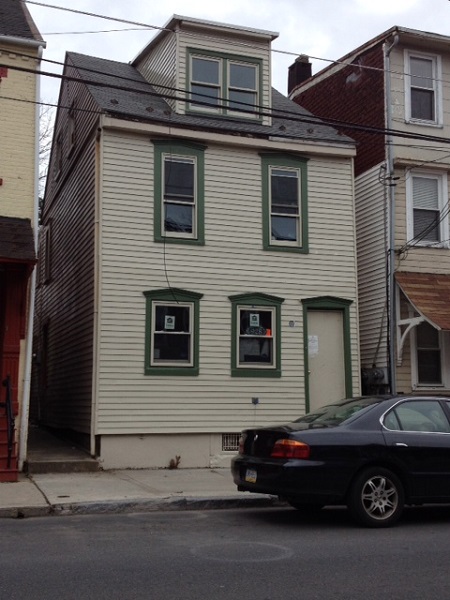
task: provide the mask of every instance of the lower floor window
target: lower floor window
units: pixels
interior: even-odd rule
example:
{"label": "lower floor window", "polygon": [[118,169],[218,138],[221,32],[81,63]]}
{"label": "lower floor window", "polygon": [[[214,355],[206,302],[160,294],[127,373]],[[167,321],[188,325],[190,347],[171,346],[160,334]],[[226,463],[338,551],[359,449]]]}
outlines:
{"label": "lower floor window", "polygon": [[153,307],[154,309],[154,326],[152,350],[151,365],[164,364],[172,364],[176,365],[180,364],[192,365],[192,346],[193,340],[192,331],[193,303],[188,303],[178,304],[174,302],[168,303],[155,302]]}
{"label": "lower floor window", "polygon": [[442,384],[441,357],[441,352],[439,331],[428,323],[421,323],[417,328],[416,334],[417,356],[417,363],[418,385],[438,385]]}
{"label": "lower floor window", "polygon": [[146,299],[146,331],[145,354],[145,375],[198,375],[199,369],[199,302],[202,295],[184,290],[172,288],[144,292]]}
{"label": "lower floor window", "polygon": [[232,303],[232,335],[231,372],[232,376],[245,377],[281,377],[281,305],[284,299],[261,293],[250,293],[228,297]]}
{"label": "lower floor window", "polygon": [[264,309],[250,309],[242,307],[238,307],[239,315],[239,365],[260,365],[273,366],[275,355],[273,345],[274,339],[272,334],[274,321],[274,308]]}

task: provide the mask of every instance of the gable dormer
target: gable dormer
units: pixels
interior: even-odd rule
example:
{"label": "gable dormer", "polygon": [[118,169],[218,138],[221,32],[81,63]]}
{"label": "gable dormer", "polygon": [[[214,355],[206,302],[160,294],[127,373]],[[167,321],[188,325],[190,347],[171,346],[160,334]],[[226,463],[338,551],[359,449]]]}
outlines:
{"label": "gable dormer", "polygon": [[179,114],[184,114],[255,121],[271,126],[271,42],[279,35],[273,32],[211,22],[174,15],[143,51],[131,63],[165,98],[172,109]]}

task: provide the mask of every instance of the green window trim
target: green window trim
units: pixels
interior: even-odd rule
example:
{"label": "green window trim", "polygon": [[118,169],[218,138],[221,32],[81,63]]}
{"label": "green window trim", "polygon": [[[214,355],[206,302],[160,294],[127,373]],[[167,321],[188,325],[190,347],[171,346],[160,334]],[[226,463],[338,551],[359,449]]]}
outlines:
{"label": "green window trim", "polygon": [[[262,104],[263,92],[263,63],[262,59],[241,55],[231,54],[188,47],[186,57],[186,87],[188,99],[186,106],[186,113],[194,113],[211,114],[215,116],[222,116],[227,117],[231,116],[254,121],[261,122],[262,116],[258,110]],[[205,106],[192,106],[190,101],[192,78],[192,66],[191,59],[195,57],[219,61],[219,76],[218,83],[209,85],[205,83],[205,87],[217,87],[219,102],[217,108]],[[256,97],[255,102],[256,111],[252,111],[243,103],[242,110],[235,110],[227,108],[227,103],[230,98],[230,91],[237,89],[232,85],[229,67],[232,64],[239,64],[245,66],[254,66],[256,69],[256,85],[254,89]],[[207,102],[207,96],[204,101]]]}
{"label": "green window trim", "polygon": [[341,311],[343,315],[343,326],[344,330],[343,334],[344,350],[345,378],[345,389],[346,397],[353,397],[352,366],[351,339],[350,330],[350,306],[354,301],[330,296],[319,297],[311,298],[301,300],[303,309],[304,337],[303,341],[304,349],[305,390],[306,406],[306,412],[309,412],[310,400],[310,390],[308,372],[309,374],[308,332],[308,311],[319,310]]}
{"label": "green window trim", "polygon": [[[237,295],[229,296],[232,306],[232,315],[231,324],[232,328],[231,343],[231,373],[232,377],[281,378],[281,305],[284,301],[284,298],[261,293],[247,293]],[[274,315],[274,330],[271,334],[273,341],[273,348],[274,358],[272,366],[263,366],[259,367],[251,366],[239,366],[239,360],[238,347],[240,336],[238,329],[239,322],[238,317],[240,310],[253,309],[257,310],[260,309],[270,309]]]}
{"label": "green window trim", "polygon": [[[154,148],[154,238],[155,242],[197,245],[205,245],[205,229],[204,225],[205,211],[204,185],[205,179],[204,155],[206,146],[190,142],[161,140],[153,140]],[[163,178],[165,156],[192,158],[195,163],[195,198],[193,206],[194,215],[193,234],[171,236],[163,231],[164,216],[164,183]]]}
{"label": "green window trim", "polygon": [[[308,201],[307,158],[289,155],[265,153],[261,155],[262,179],[262,197],[263,249],[267,251],[278,251],[282,252],[309,253],[308,224]],[[299,179],[299,205],[298,215],[299,219],[298,230],[298,241],[290,243],[272,242],[271,237],[271,227],[272,223],[271,212],[271,168],[275,167],[279,169],[294,170],[298,173]]]}
{"label": "green window trim", "polygon": [[[144,375],[173,376],[199,376],[199,337],[200,325],[199,321],[200,317],[199,310],[200,300],[204,295],[177,288],[162,289],[147,291],[143,292],[146,300],[145,346]],[[154,329],[154,305],[162,305],[173,306],[182,305],[191,307],[193,312],[191,316],[192,320],[192,364],[187,366],[167,365],[152,365],[152,349]]]}

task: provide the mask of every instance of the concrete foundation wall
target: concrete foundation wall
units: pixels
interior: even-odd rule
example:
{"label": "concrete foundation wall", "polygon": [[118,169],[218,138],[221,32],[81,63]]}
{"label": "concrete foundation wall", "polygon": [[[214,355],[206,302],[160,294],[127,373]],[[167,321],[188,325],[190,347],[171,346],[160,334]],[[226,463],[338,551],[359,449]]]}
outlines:
{"label": "concrete foundation wall", "polygon": [[171,461],[176,461],[176,456],[181,457],[177,468],[204,468],[227,467],[231,464],[231,459],[237,452],[222,451],[222,434],[163,434],[161,435],[113,435],[101,436],[99,461],[103,469],[144,468],[169,468]]}

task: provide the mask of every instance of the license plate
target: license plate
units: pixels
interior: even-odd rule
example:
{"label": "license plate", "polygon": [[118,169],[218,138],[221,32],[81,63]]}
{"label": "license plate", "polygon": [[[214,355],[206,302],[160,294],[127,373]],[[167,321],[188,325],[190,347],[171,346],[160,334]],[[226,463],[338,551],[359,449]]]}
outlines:
{"label": "license plate", "polygon": [[246,470],[245,481],[251,483],[256,483],[257,478],[257,474],[256,470],[252,469],[248,469]]}

